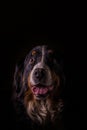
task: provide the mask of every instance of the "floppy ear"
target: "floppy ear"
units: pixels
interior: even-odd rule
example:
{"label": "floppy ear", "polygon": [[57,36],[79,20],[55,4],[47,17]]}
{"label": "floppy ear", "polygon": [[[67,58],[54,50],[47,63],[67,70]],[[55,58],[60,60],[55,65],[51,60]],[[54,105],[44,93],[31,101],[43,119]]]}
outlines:
{"label": "floppy ear", "polygon": [[60,76],[60,83],[61,87],[63,87],[64,89],[65,83],[65,76],[64,69],[64,65],[63,61],[58,61],[54,59],[54,68],[57,75]]}
{"label": "floppy ear", "polygon": [[16,96],[17,97],[21,97],[23,93],[23,79],[22,81],[23,77],[24,65],[22,63],[20,66],[16,65],[14,76],[13,87],[15,88],[13,88],[15,92]]}

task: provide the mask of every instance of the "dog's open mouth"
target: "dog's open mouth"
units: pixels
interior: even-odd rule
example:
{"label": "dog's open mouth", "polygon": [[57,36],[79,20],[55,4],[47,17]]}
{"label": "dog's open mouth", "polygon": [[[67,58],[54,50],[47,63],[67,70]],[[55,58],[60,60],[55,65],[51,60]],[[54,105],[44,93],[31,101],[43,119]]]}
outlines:
{"label": "dog's open mouth", "polygon": [[44,85],[44,86],[40,84],[36,85],[33,85],[31,88],[32,91],[34,95],[39,96],[37,95],[42,96],[44,96],[48,94],[49,92],[53,90],[53,85],[47,86]]}

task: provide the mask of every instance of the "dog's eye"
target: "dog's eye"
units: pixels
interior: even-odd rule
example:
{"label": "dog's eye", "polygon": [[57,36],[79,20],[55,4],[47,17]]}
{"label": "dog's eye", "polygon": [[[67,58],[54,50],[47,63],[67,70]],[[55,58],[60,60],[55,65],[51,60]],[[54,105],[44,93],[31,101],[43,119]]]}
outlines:
{"label": "dog's eye", "polygon": [[32,57],[29,62],[29,64],[33,64],[35,61],[34,57],[33,59]]}
{"label": "dog's eye", "polygon": [[53,50],[48,50],[48,55],[51,60],[53,57]]}
{"label": "dog's eye", "polygon": [[35,55],[36,53],[36,51],[34,49],[32,52],[32,55]]}
{"label": "dog's eye", "polygon": [[48,54],[51,55],[53,55],[53,50],[48,50]]}

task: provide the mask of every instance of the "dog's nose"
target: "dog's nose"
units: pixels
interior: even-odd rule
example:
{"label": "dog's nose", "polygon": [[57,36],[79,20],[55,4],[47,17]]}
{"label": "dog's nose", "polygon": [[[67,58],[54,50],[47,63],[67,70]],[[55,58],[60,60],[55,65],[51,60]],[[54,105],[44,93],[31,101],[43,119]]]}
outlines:
{"label": "dog's nose", "polygon": [[45,69],[41,68],[36,68],[34,72],[34,74],[35,78],[40,80],[41,79],[45,76]]}

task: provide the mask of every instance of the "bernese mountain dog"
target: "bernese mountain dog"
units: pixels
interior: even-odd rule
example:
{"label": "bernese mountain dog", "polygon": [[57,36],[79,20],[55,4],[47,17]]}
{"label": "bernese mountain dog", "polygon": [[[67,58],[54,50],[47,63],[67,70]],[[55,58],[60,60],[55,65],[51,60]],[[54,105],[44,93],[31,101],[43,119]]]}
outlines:
{"label": "bernese mountain dog", "polygon": [[[32,129],[51,129],[49,128],[55,129],[55,130],[59,128],[59,130],[63,129],[62,122],[61,124],[61,119],[62,111],[64,107],[64,103],[62,98],[61,97],[62,90],[64,86],[65,82],[65,78],[64,74],[63,69],[61,66],[60,61],[57,61],[55,54],[55,51],[51,49],[48,46],[44,45],[40,45],[42,46],[37,46],[31,50],[24,60],[20,65],[16,66],[14,77],[13,92],[14,105],[16,109],[19,114],[17,119],[21,121],[20,122],[18,126],[23,126],[25,130],[27,128],[25,127]],[[20,120],[19,118],[20,116]]]}

